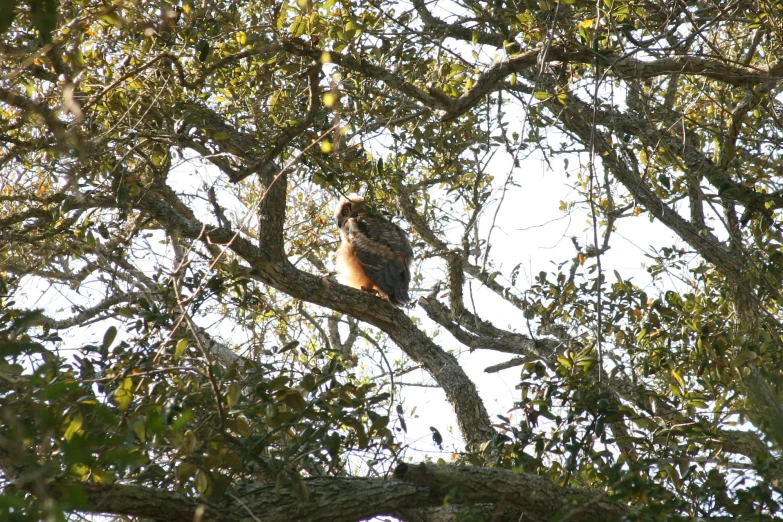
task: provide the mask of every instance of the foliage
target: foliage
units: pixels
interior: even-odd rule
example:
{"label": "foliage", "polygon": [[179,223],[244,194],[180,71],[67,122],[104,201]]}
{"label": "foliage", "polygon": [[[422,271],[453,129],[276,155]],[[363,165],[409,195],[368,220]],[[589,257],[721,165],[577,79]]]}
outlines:
{"label": "foliage", "polygon": [[[165,520],[193,520],[195,510],[214,520],[358,520],[382,514],[412,520],[614,519],[772,518],[780,515],[783,441],[781,282],[783,275],[780,84],[781,5],[770,1],[649,3],[642,0],[499,2],[206,1],[116,2],[13,0],[0,13],[4,71],[0,79],[0,352],[0,463],[2,520],[55,520],[92,513]],[[336,238],[330,207],[351,190],[362,192],[374,209],[402,217],[417,254],[414,304],[404,310],[336,283],[331,274]],[[510,202],[523,195],[532,158],[543,161],[551,185],[573,187],[560,212],[585,218],[589,240],[523,285],[525,254],[499,255],[499,230],[541,220]],[[399,464],[418,460],[406,431],[416,405],[402,400],[403,377],[423,369],[446,394],[465,443],[439,471]],[[508,361],[486,371],[521,370],[513,408],[492,420],[476,387],[457,356],[462,348],[510,354]],[[649,245],[647,282],[607,268],[618,229],[631,230],[649,220],[674,235],[672,243]],[[499,328],[495,310],[510,310],[516,328]],[[550,492],[551,502],[530,502],[527,488]]]}

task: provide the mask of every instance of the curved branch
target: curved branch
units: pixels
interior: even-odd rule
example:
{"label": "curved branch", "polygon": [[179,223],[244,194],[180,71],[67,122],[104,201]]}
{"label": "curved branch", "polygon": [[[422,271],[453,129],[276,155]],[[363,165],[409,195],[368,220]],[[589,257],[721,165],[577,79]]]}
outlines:
{"label": "curved branch", "polygon": [[[548,100],[544,102],[555,114],[559,113],[565,130],[573,135],[582,143],[591,143],[591,135],[596,134],[597,155],[601,157],[604,164],[625,187],[636,200],[641,205],[653,216],[676,233],[696,250],[709,262],[716,266],[729,277],[739,275],[743,269],[742,261],[731,254],[712,233],[697,227],[685,219],[675,210],[654,193],[653,189],[642,179],[639,173],[630,168],[628,163],[620,158],[616,149],[606,135],[591,125],[591,122],[583,117],[587,105],[575,96],[568,94],[565,105],[556,100]],[[633,131],[638,134],[641,130],[637,128]]]}
{"label": "curved branch", "polygon": [[395,479],[347,477],[324,477],[304,479],[299,486],[299,494],[287,488],[281,488],[275,483],[243,483],[228,491],[222,498],[212,501],[162,489],[119,483],[110,484],[72,481],[60,478],[43,481],[33,454],[20,449],[19,444],[0,436],[0,466],[13,480],[17,488],[30,490],[43,497],[61,498],[66,491],[80,490],[88,504],[82,511],[133,516],[168,522],[188,522],[202,520],[215,522],[245,520],[250,515],[265,522],[312,521],[356,521],[407,510],[412,506],[423,508],[443,506],[446,496],[451,504],[500,504],[517,511],[515,519],[548,520],[557,515],[568,515],[570,520],[619,519],[628,514],[628,507],[608,501],[605,493],[587,489],[558,486],[542,476],[495,468],[422,464],[411,466],[402,463],[394,472]]}
{"label": "curved branch", "polygon": [[549,339],[532,339],[525,335],[507,331],[497,328],[490,323],[479,318],[467,310],[462,311],[459,323],[454,322],[450,317],[454,315],[446,306],[434,299],[427,299],[423,297],[418,300],[420,305],[431,319],[445,328],[460,342],[471,349],[478,348],[513,354],[531,356],[552,363],[556,360],[556,349],[561,342]]}
{"label": "curved branch", "polygon": [[94,306],[83,310],[75,315],[64,319],[55,319],[41,315],[36,321],[34,325],[56,330],[67,329],[79,325],[86,324],[97,316],[107,311],[114,306],[124,303],[133,302],[145,296],[143,292],[131,292],[112,295],[106,298]]}
{"label": "curved branch", "polygon": [[[475,317],[468,311],[463,312],[462,321],[458,324],[451,319],[452,315],[446,306],[436,300],[421,298],[419,302],[429,317],[450,332],[458,341],[471,348],[489,349],[501,352],[522,355],[506,363],[487,368],[486,372],[494,372],[533,360],[540,360],[552,368],[557,365],[557,345],[569,345],[571,341],[565,333],[559,335],[557,341],[549,339],[531,339],[527,336],[497,328],[490,323]],[[705,428],[698,421],[673,408],[643,386],[632,382],[622,374],[615,372],[600,385],[610,392],[614,405],[630,404],[645,414],[663,420],[668,426],[677,425],[683,427],[693,426],[699,430]],[[756,458],[760,455],[770,455],[769,449],[755,433],[743,432],[721,429],[716,432],[712,442],[718,444],[723,452],[742,455],[752,459]],[[783,481],[783,468],[770,469],[770,476],[778,483]],[[613,430],[627,430],[623,423],[614,422],[609,426]]]}
{"label": "curved branch", "polygon": [[675,56],[643,61],[626,54],[598,53],[588,48],[578,48],[556,47],[528,50],[492,65],[475,79],[473,86],[458,98],[452,98],[442,93],[436,96],[381,67],[370,62],[347,55],[300,46],[290,42],[283,46],[284,51],[318,60],[325,53],[331,62],[350,70],[383,82],[390,87],[412,98],[424,106],[434,111],[441,121],[451,120],[467,112],[489,93],[505,87],[500,81],[507,76],[539,67],[542,62],[547,63],[555,62],[593,65],[597,59],[600,65],[608,68],[619,77],[625,79],[645,79],[673,74],[701,76],[722,81],[735,86],[773,85],[783,73],[783,61],[776,62],[766,68],[749,66],[706,56]]}
{"label": "curved branch", "polygon": [[[431,229],[422,215],[417,211],[410,198],[410,188],[400,184],[398,188],[399,194],[395,199],[404,217],[423,240],[437,251],[437,255],[444,257],[450,265],[449,269],[451,282],[459,283],[461,278],[458,278],[451,273],[455,268],[453,258],[459,258],[459,268],[479,281],[502,298],[517,308],[523,311],[527,308],[523,300],[512,293],[510,289],[498,283],[492,275],[479,267],[468,262],[460,251],[454,250]],[[454,293],[454,286],[449,289]]]}
{"label": "curved branch", "polygon": [[[355,521],[407,511],[412,506],[422,508],[443,506],[444,498],[457,505],[492,504],[505,506],[492,512],[505,514],[498,520],[551,520],[553,516],[566,515],[574,522],[600,519],[617,520],[628,514],[628,507],[606,500],[606,494],[599,491],[558,486],[540,476],[492,468],[402,464],[395,471],[396,480],[372,478],[324,477],[303,480],[301,488],[307,492],[307,502],[289,489],[282,489],[272,483],[241,484],[217,501],[208,501],[165,490],[129,484],[108,484],[86,483],[58,480],[45,485],[45,493],[55,498],[61,498],[67,490],[80,489],[89,505],[84,511],[99,514],[114,514],[141,517],[163,522],[189,522],[199,520],[216,522],[246,520],[248,516],[268,522],[291,522],[305,520],[313,522]],[[460,513],[447,508],[450,520]],[[4,453],[0,448],[0,462]]]}
{"label": "curved branch", "polygon": [[[454,356],[444,351],[419,329],[403,311],[376,297],[296,269],[286,258],[262,242],[260,247],[233,231],[222,228],[210,229],[196,219],[188,218],[173,210],[169,203],[155,199],[153,192],[149,192],[134,205],[148,213],[166,227],[179,230],[182,237],[201,241],[207,244],[223,244],[249,264],[251,276],[296,298],[351,315],[383,330],[413,360],[423,366],[443,389],[456,414],[459,426],[466,442],[482,442],[490,439],[494,433],[488,414],[474,384],[468,377]],[[285,198],[269,196],[267,212],[284,216]],[[115,201],[90,199],[85,204],[97,206],[113,206]]]}
{"label": "curved branch", "polygon": [[423,464],[413,465],[401,464],[394,472],[395,477],[415,484],[440,487],[446,489],[457,488],[453,498],[459,502],[483,502],[492,501],[509,505],[519,510],[532,520],[551,520],[567,514],[570,521],[603,519],[618,520],[628,514],[628,509],[623,505],[607,500],[606,493],[592,490],[557,486],[546,478],[528,473],[515,473],[509,470],[461,466],[442,466],[431,464]]}

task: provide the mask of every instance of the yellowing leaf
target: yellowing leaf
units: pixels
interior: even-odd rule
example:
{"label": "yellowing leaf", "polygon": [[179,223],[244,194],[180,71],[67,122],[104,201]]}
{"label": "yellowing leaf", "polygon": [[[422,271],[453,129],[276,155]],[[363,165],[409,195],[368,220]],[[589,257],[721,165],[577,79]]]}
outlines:
{"label": "yellowing leaf", "polygon": [[116,390],[112,400],[117,406],[120,410],[124,411],[128,409],[132,401],[132,392],[122,389]]}
{"label": "yellowing leaf", "polygon": [[226,396],[226,399],[229,406],[232,407],[236,405],[241,397],[241,387],[240,383],[235,381],[228,385],[228,392]]}
{"label": "yellowing leaf", "polygon": [[334,106],[337,100],[337,96],[333,93],[332,92],[328,92],[323,95],[323,102],[326,107],[330,109]]}
{"label": "yellowing leaf", "polygon": [[133,387],[133,381],[131,377],[126,377],[123,381],[120,388],[116,390],[112,399],[119,409],[123,411],[127,410],[132,402],[133,396],[132,385]]}
{"label": "yellowing leaf", "polygon": [[71,471],[83,478],[85,478],[90,472],[90,468],[82,463],[76,463],[71,467]]}
{"label": "yellowing leaf", "polygon": [[175,359],[179,359],[184,353],[187,349],[189,344],[187,340],[186,339],[182,339],[176,344],[175,351]]}
{"label": "yellowing leaf", "polygon": [[196,488],[199,494],[203,495],[207,494],[210,487],[210,479],[208,475],[203,471],[199,469],[196,475]]}
{"label": "yellowing leaf", "polygon": [[90,471],[90,478],[98,483],[105,484],[111,484],[115,482],[116,478],[113,473],[100,470],[94,469]]}
{"label": "yellowing leaf", "polygon": [[685,388],[685,383],[681,376],[674,370],[671,371],[672,376],[676,379],[680,386],[684,391]]}
{"label": "yellowing leaf", "polygon": [[64,434],[64,438],[69,441],[75,434],[79,432],[81,428],[83,423],[83,419],[81,414],[76,414],[71,420]]}

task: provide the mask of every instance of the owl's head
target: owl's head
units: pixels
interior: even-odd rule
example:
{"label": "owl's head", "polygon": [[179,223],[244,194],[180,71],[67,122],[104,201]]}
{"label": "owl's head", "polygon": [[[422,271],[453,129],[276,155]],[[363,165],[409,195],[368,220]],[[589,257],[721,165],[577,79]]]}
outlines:
{"label": "owl's head", "polygon": [[367,212],[367,208],[364,202],[364,198],[355,193],[351,193],[340,200],[336,207],[334,215],[338,227],[342,227],[346,220],[352,217],[356,217],[361,214]]}

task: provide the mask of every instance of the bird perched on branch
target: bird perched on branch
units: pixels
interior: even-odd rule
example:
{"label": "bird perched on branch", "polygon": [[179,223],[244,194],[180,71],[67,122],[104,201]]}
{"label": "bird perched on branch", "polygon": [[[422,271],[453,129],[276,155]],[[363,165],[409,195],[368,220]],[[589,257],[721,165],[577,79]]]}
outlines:
{"label": "bird perched on branch", "polygon": [[338,281],[354,288],[376,293],[385,298],[393,305],[399,306],[409,301],[408,289],[411,278],[410,265],[413,258],[413,251],[406,234],[402,229],[385,218],[372,213],[361,196],[353,193],[342,199],[335,208],[335,217],[342,241],[337,254]]}

